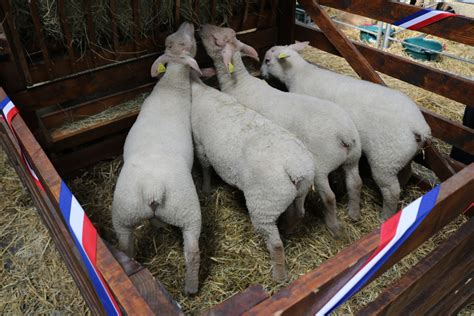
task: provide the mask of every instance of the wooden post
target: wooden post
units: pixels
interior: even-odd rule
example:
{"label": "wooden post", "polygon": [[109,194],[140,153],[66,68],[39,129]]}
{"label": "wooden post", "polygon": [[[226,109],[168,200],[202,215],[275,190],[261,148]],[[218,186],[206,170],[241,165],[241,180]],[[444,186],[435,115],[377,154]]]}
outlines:
{"label": "wooden post", "polygon": [[293,44],[295,39],[295,19],[296,1],[287,1],[279,0],[278,2],[278,6],[274,5],[272,9],[277,11],[277,18],[278,38],[276,44],[280,45],[284,45]]}
{"label": "wooden post", "polygon": [[385,84],[366,59],[357,49],[354,45],[339,29],[324,10],[320,6],[315,0],[300,0],[299,2],[310,16],[321,29],[330,42],[335,46],[340,53],[348,62],[356,72],[362,79],[383,85]]}

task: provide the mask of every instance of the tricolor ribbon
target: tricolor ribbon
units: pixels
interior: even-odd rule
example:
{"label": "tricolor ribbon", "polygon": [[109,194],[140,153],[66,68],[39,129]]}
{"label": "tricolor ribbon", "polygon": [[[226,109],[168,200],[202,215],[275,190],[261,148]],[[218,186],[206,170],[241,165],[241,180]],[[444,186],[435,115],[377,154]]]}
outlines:
{"label": "tricolor ribbon", "polygon": [[426,26],[434,23],[446,18],[457,15],[452,13],[444,11],[428,9],[422,9],[412,14],[393,23],[393,25],[412,30],[417,30]]}
{"label": "tricolor ribbon", "polygon": [[392,255],[412,234],[433,208],[435,206],[440,186],[436,186],[435,188],[416,200],[384,222],[381,227],[380,238],[380,242],[377,248],[367,260],[357,273],[316,313],[316,316],[327,315],[333,311],[363,287],[375,274],[380,268]]}
{"label": "tricolor ribbon", "polygon": [[[88,272],[89,276],[98,296],[102,303],[107,315],[121,315],[118,305],[99,271],[96,266],[97,248],[97,232],[77,200],[61,178],[61,186],[59,202],[59,208],[67,225]],[[18,144],[21,144],[12,126],[12,120],[19,112],[11,100],[7,97],[0,102],[0,108],[4,117]],[[23,161],[27,167],[31,176],[38,187],[44,192],[44,188],[42,185],[23,152],[23,148],[19,145],[21,152]]]}
{"label": "tricolor ribbon", "polygon": [[[17,137],[17,136],[12,126],[12,122],[14,115],[18,114],[18,110],[10,99],[7,97],[0,102],[0,107],[8,125],[13,134]],[[39,180],[39,179],[30,164],[26,156],[21,152],[22,156],[21,157],[36,185],[40,189],[44,192],[44,188]],[[18,138],[17,141],[19,144]],[[20,148],[21,150],[21,145]]]}

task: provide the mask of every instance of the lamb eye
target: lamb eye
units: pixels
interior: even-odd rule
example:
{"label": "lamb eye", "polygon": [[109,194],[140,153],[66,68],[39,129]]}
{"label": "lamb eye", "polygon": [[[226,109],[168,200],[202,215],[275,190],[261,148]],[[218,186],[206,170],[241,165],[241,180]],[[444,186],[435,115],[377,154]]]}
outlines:
{"label": "lamb eye", "polygon": [[270,60],[269,58],[266,58],[264,62],[266,63],[264,64],[269,64]]}

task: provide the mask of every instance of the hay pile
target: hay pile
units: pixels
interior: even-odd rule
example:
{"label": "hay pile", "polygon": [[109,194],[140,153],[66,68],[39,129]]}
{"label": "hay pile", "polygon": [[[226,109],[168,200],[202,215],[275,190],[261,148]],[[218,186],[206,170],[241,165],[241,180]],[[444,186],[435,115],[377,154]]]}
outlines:
{"label": "hay pile", "polygon": [[109,121],[126,115],[133,112],[138,112],[145,99],[150,93],[142,93],[132,99],[117,105],[111,107],[105,110],[93,115],[82,118],[77,118],[66,121],[66,123],[51,131],[51,133],[58,133],[67,132],[71,133],[79,130],[85,128],[89,127],[96,124],[100,122]]}
{"label": "hay pile", "polygon": [[0,280],[0,314],[5,315],[68,314],[79,315],[88,314],[88,309],[54,245],[47,230],[39,218],[28,193],[23,187],[14,169],[10,166],[5,153],[0,145],[0,253],[1,257]]}
{"label": "hay pile", "polygon": [[[138,30],[141,36],[152,36],[157,30],[157,24],[161,30],[169,30],[175,24],[175,0],[156,1],[152,0],[139,0],[139,26]],[[187,0],[180,3],[180,14],[182,19],[190,21],[198,25],[212,21],[226,24],[232,13],[234,7],[239,7],[243,0],[237,1],[224,0],[217,3],[215,16],[211,16],[211,0],[199,1],[199,16],[193,12],[194,1]],[[82,1],[66,0],[65,5],[65,13],[72,34],[73,46],[83,51],[90,43],[87,28],[87,10],[84,6]],[[96,0],[91,3],[91,13],[98,47],[107,48],[112,48],[111,13],[110,0]],[[58,4],[57,0],[36,1],[44,34],[47,40],[53,43],[60,43],[67,45],[64,38],[58,12]],[[32,19],[27,0],[13,0],[13,6],[16,11],[16,25],[23,44],[27,47],[36,38]],[[118,29],[119,38],[122,43],[132,40],[134,36],[134,25],[132,5],[130,0],[117,0],[117,9],[114,13]]]}

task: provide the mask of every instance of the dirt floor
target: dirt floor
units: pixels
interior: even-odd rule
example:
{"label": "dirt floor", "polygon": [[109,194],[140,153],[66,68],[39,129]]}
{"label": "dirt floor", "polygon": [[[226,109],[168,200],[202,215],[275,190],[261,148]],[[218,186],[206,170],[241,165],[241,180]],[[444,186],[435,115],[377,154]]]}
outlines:
{"label": "dirt floor", "polygon": [[[290,279],[283,284],[277,284],[271,280],[269,257],[262,239],[254,233],[241,192],[224,184],[214,177],[213,193],[209,198],[200,194],[203,217],[203,232],[200,239],[202,260],[200,275],[200,293],[190,299],[183,295],[184,263],[181,234],[177,229],[170,227],[158,230],[146,223],[137,228],[138,246],[138,260],[144,264],[166,287],[187,313],[196,314],[255,283],[262,284],[269,293],[273,293],[286,284],[318,266],[322,262],[379,225],[378,213],[381,207],[381,198],[374,184],[368,179],[364,185],[361,204],[363,220],[357,223],[350,221],[346,214],[347,199],[343,193],[338,199],[338,213],[344,224],[346,236],[340,240],[334,240],[324,227],[320,210],[322,206],[317,196],[311,193],[306,206],[307,217],[302,225],[293,235],[284,237],[284,242]],[[90,313],[39,218],[28,194],[21,184],[13,169],[9,166],[5,153],[0,149],[0,247],[2,262],[0,273],[0,314],[86,314]],[[77,177],[65,179],[104,238],[115,244],[115,239],[110,223],[110,207],[114,185],[122,163],[120,156],[112,161],[104,162],[84,171]],[[391,282],[399,277],[451,234],[465,220],[460,217],[358,294],[338,310],[337,314],[352,314],[365,304],[371,301]],[[382,76],[388,84],[407,93],[420,105],[457,121],[461,119],[465,106],[388,77]],[[307,59],[338,72],[354,75],[347,63],[340,58],[312,49],[306,49],[304,55]],[[423,193],[415,186],[410,184],[402,193],[401,204],[403,207]],[[474,304],[462,310],[461,315],[474,315]],[[441,150],[449,153],[449,146],[440,143]],[[470,68],[459,73],[464,75],[473,73]],[[196,182],[200,184],[200,173],[195,171]]]}

